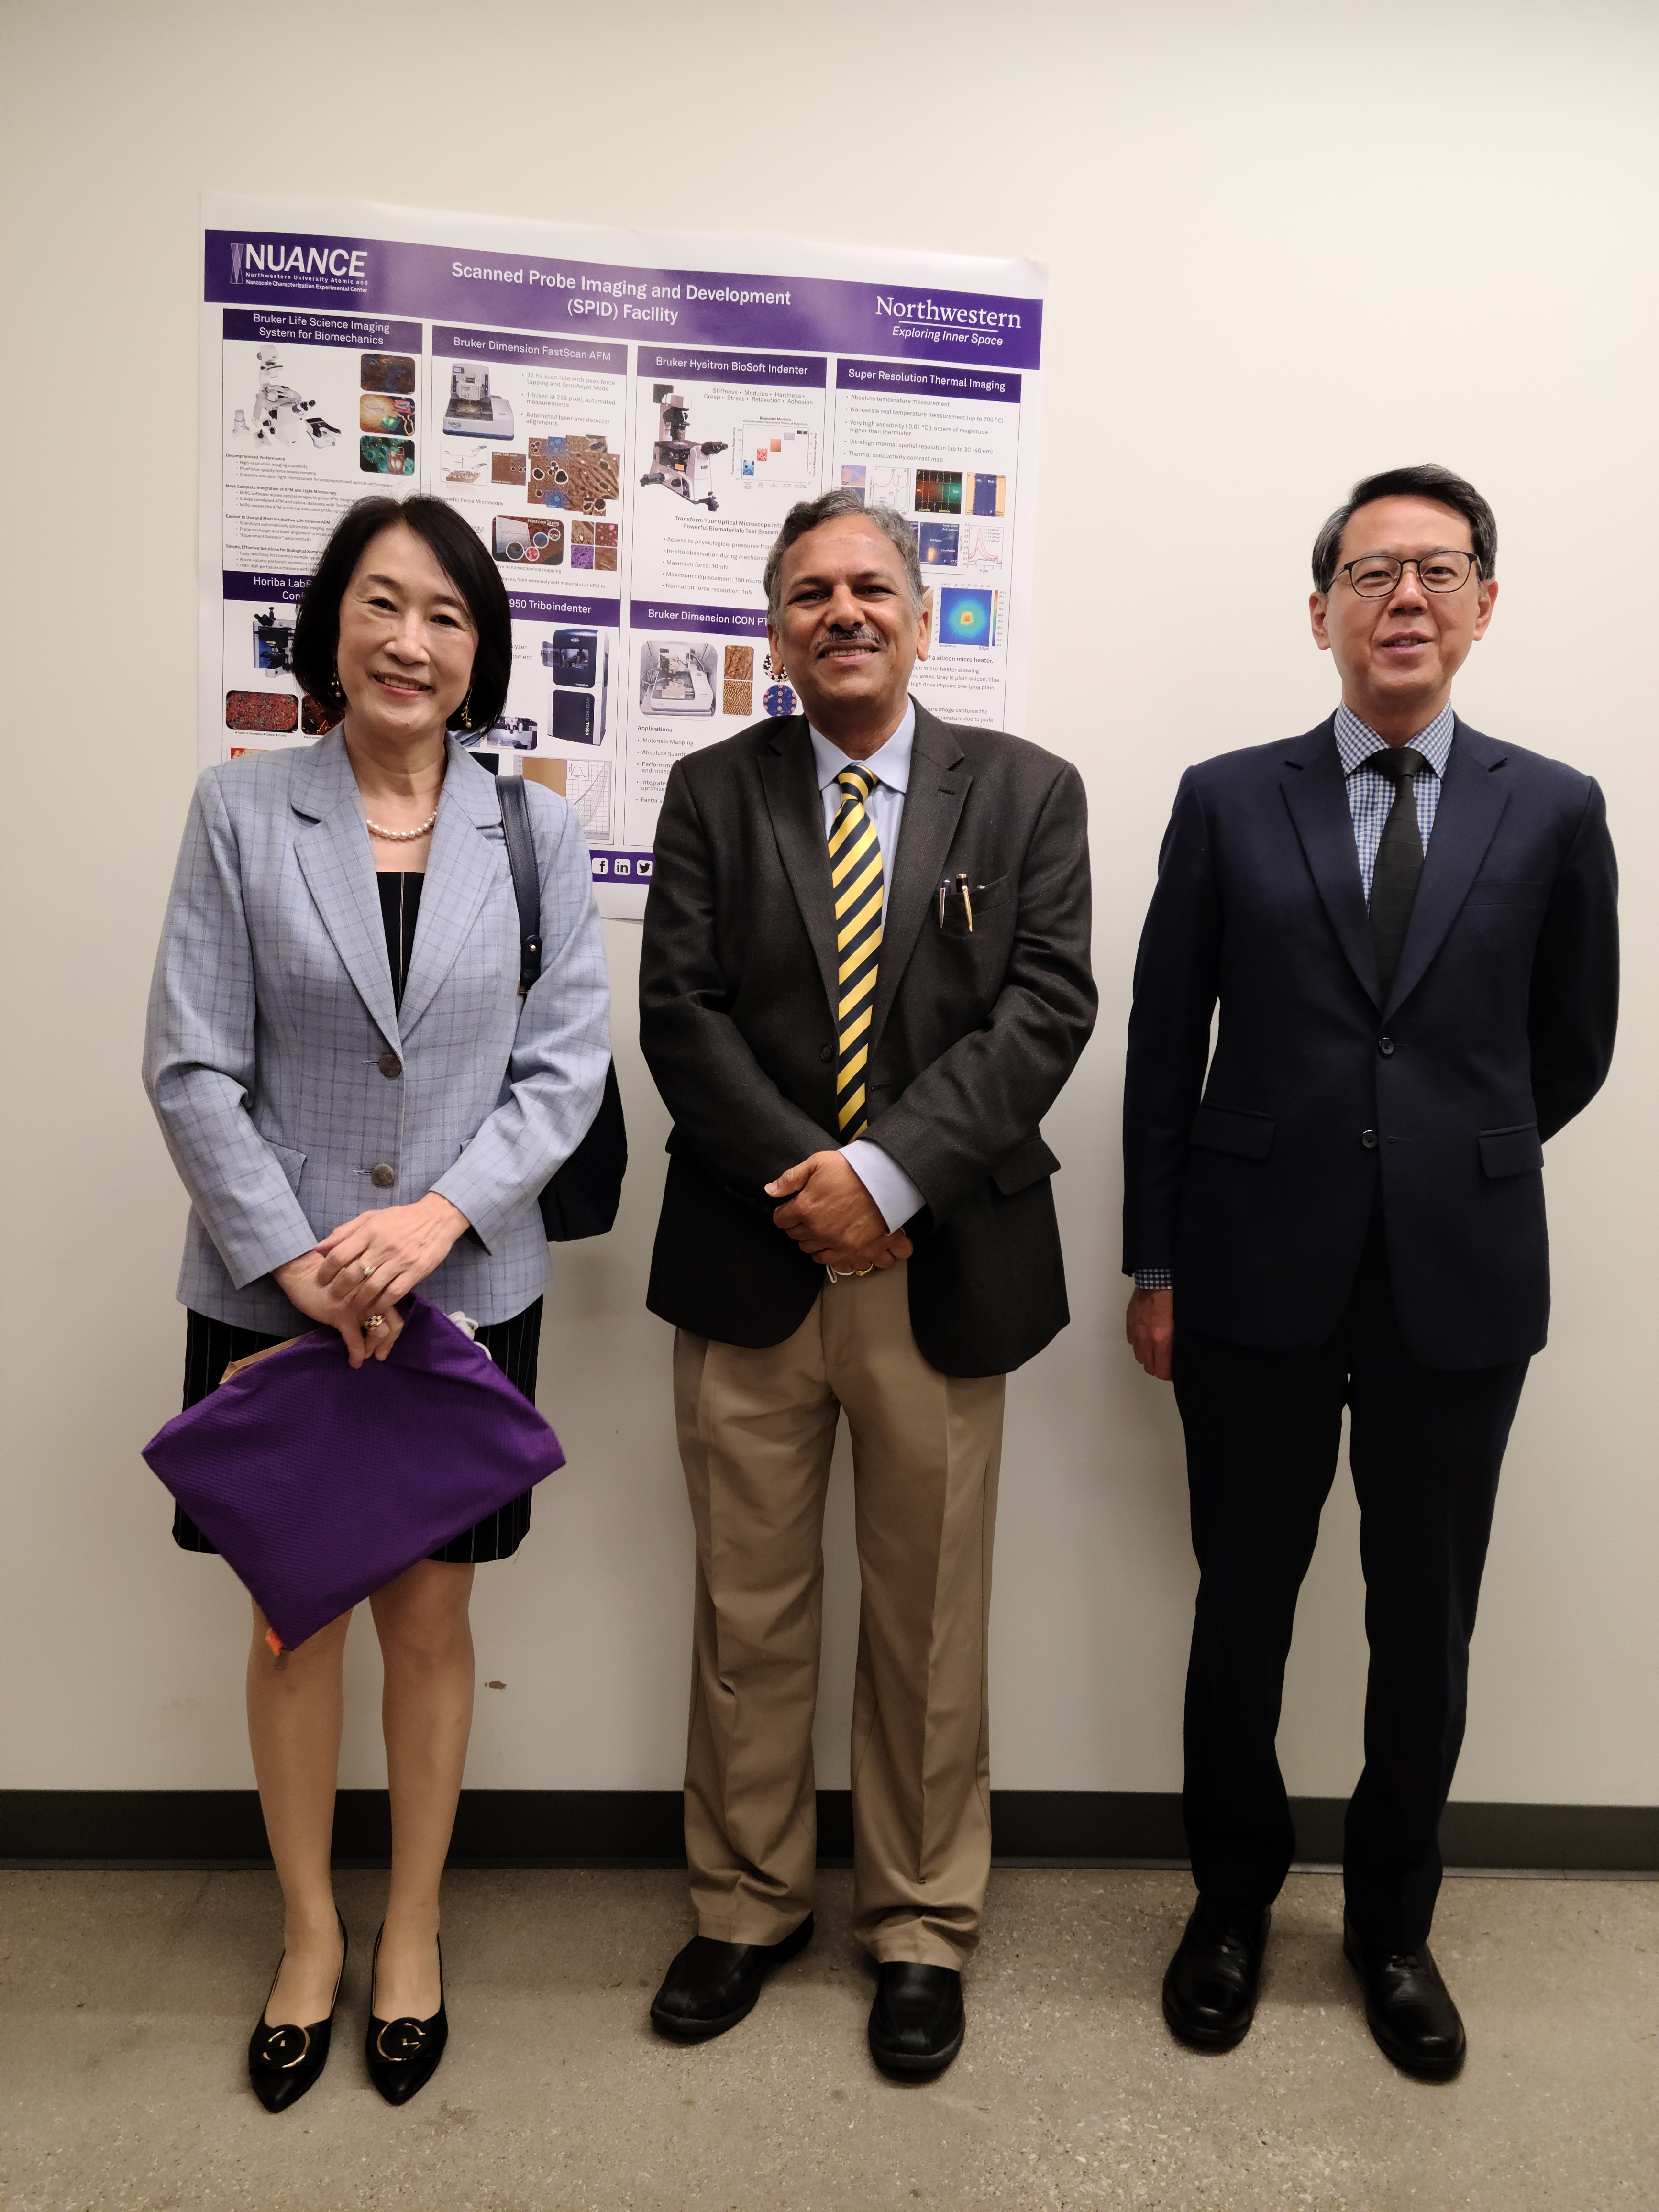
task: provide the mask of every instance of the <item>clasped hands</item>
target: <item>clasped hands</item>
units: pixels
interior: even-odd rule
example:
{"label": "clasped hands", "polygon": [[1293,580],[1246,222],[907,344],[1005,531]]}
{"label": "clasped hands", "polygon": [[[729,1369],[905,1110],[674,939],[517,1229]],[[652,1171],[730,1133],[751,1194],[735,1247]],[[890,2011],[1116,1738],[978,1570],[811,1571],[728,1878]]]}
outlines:
{"label": "clasped hands", "polygon": [[765,1186],[767,1195],[786,1200],[775,1210],[773,1220],[811,1259],[841,1274],[888,1268],[912,1254],[913,1243],[902,1230],[890,1231],[864,1184],[839,1150],[818,1151]]}
{"label": "clasped hands", "polygon": [[291,1303],[311,1320],[337,1328],[354,1370],[368,1358],[385,1360],[402,1330],[396,1304],[437,1267],[470,1224],[466,1216],[435,1192],[412,1204],[365,1212],[340,1225],[315,1246],[273,1270],[274,1278]]}

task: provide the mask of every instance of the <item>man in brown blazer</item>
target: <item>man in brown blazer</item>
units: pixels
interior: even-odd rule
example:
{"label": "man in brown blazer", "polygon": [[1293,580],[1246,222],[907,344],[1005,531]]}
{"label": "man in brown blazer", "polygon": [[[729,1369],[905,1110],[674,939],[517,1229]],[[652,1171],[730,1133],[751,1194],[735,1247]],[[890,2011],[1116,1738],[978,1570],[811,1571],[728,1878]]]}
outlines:
{"label": "man in brown blazer", "polygon": [[913,532],[904,519],[838,489],[793,508],[766,565],[770,652],[805,709],[684,757],[671,774],[660,815],[640,979],[642,1048],[675,1123],[647,1303],[674,1326],[676,1416],[697,1537],[694,1680],[685,1790],[687,1850],[699,1933],[674,1960],[651,2011],[659,2031],[688,2040],[720,2034],[751,2010],[766,1975],[810,1940],[816,1833],[811,1741],[819,1661],[823,1510],[835,1433],[844,1407],[853,1442],[862,1607],[852,1752],[856,1934],[878,1966],[870,2047],[889,2072],[929,2078],[951,2063],[964,2033],[960,1968],[975,1942],[989,1863],[987,1619],[1006,1373],[1038,1352],[1068,1320],[1050,1178],[1058,1165],[1038,1126],[1088,1039],[1094,1017],[1085,794],[1074,768],[1014,737],[939,722],[908,696],[930,628]]}

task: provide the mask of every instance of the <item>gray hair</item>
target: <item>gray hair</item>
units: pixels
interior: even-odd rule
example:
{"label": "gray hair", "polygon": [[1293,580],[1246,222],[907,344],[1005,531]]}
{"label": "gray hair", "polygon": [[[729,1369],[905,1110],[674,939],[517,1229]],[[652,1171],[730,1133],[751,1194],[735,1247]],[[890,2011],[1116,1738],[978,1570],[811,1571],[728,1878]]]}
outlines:
{"label": "gray hair", "polygon": [[897,511],[883,504],[866,505],[863,494],[856,489],[838,486],[814,499],[796,503],[789,511],[768,556],[763,574],[769,620],[775,628],[780,612],[779,586],[784,555],[800,538],[833,519],[858,514],[871,522],[900,552],[914,607],[919,615],[926,601],[915,527]]}

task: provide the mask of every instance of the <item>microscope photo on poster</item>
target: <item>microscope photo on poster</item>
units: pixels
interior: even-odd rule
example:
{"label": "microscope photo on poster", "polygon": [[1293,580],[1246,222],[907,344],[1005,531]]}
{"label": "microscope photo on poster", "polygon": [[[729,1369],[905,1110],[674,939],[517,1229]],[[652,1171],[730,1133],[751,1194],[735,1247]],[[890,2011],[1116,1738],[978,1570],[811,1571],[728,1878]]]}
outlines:
{"label": "microscope photo on poster", "polygon": [[769,659],[762,571],[787,508],[835,486],[896,510],[915,535],[932,615],[933,649],[914,680],[915,695],[944,719],[1025,732],[1044,273],[1033,263],[532,222],[368,205],[205,195],[201,312],[201,758],[204,763],[318,740],[331,717],[301,692],[291,665],[295,611],[317,555],[340,514],[362,495],[439,495],[459,508],[500,567],[513,616],[514,664],[502,717],[467,742],[491,773],[530,775],[564,794],[584,826],[602,912],[624,919],[642,915],[658,805],[676,759],[799,704]]}

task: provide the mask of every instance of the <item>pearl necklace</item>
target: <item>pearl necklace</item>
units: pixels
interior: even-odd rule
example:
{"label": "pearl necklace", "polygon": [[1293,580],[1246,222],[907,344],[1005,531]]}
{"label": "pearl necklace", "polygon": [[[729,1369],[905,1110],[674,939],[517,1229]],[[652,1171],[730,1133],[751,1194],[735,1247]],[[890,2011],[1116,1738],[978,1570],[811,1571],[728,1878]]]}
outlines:
{"label": "pearl necklace", "polygon": [[410,830],[392,830],[383,828],[365,816],[366,826],[373,836],[388,842],[404,842],[418,841],[429,834],[435,824],[438,810],[434,807],[433,813],[421,824]]}

